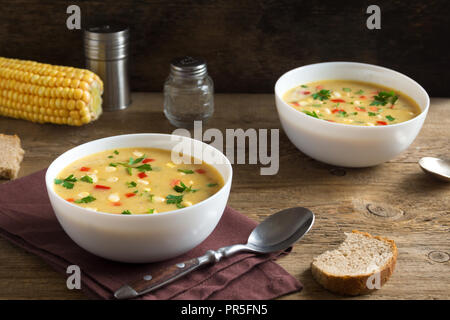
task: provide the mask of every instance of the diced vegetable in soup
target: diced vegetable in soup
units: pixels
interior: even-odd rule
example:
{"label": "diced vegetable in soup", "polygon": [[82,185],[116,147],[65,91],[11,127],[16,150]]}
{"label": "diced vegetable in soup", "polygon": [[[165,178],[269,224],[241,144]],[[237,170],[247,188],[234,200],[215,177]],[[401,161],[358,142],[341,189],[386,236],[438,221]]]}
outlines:
{"label": "diced vegetable in soup", "polygon": [[192,205],[202,201],[216,193],[224,184],[223,179],[218,171],[210,165],[205,163],[196,164],[192,158],[191,164],[176,164],[171,161],[171,151],[153,148],[124,148],[120,149],[105,151],[87,156],[72,163],[62,170],[54,181],[54,189],[57,194],[68,201],[91,210],[124,215],[137,214],[154,214],[161,212],[174,210]]}
{"label": "diced vegetable in soup", "polygon": [[373,126],[388,125],[403,122],[413,118],[421,112],[420,108],[414,100],[398,91],[378,85],[364,82],[341,80],[328,80],[304,84],[294,88],[285,93],[283,100],[294,108],[312,117],[338,123],[366,126]]}

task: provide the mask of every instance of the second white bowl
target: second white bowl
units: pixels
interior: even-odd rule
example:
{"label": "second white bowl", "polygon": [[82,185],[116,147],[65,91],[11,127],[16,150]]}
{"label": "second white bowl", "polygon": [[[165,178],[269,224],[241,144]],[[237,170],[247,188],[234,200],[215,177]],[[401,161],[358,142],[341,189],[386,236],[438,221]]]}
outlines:
{"label": "second white bowl", "polygon": [[[368,64],[349,62],[325,62],[306,66],[294,69],[281,76],[275,84],[275,95],[277,111],[284,131],[293,144],[300,150],[314,159],[333,165],[347,167],[364,167],[377,165],[393,158],[406,149],[414,141],[424,122],[429,108],[429,97],[425,90],[416,82],[410,78],[398,72],[385,68]],[[311,117],[293,108],[283,101],[282,97],[288,90],[301,84],[323,80],[331,80],[339,79],[363,81],[383,85],[405,93],[417,102],[421,109],[421,113],[414,118],[404,122],[392,125],[369,127],[334,123]]]}

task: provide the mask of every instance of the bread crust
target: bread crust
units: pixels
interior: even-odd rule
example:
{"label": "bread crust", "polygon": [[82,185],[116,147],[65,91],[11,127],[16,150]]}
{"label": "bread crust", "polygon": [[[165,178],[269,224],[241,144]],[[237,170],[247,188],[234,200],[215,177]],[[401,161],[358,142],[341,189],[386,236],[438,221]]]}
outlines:
{"label": "bread crust", "polygon": [[[312,261],[311,266],[311,271],[314,278],[318,283],[328,290],[337,294],[353,296],[369,293],[378,289],[375,288],[371,289],[366,285],[367,281],[375,272],[368,274],[353,276],[337,276],[326,272],[318,268]],[[373,236],[368,233],[355,230],[351,232],[356,233],[388,243],[391,247],[393,255],[380,270],[380,283],[382,287],[385,284],[394,271],[398,255],[398,251],[395,242],[392,240],[378,236]]]}
{"label": "bread crust", "polygon": [[0,134],[0,151],[2,151],[2,154],[0,154],[0,178],[12,179],[16,178],[20,169],[20,165],[23,159],[24,151],[21,147],[21,142],[20,138],[16,135],[8,135]]}

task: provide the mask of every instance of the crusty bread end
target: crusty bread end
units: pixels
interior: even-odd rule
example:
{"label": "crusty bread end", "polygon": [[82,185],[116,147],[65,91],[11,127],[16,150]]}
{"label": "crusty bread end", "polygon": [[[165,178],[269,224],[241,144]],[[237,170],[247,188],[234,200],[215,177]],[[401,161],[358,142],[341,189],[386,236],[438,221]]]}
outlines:
{"label": "crusty bread end", "polygon": [[0,178],[11,179],[15,179],[17,176],[20,169],[20,165],[23,159],[24,151],[21,147],[21,143],[20,138],[16,135],[8,135],[0,134]]}

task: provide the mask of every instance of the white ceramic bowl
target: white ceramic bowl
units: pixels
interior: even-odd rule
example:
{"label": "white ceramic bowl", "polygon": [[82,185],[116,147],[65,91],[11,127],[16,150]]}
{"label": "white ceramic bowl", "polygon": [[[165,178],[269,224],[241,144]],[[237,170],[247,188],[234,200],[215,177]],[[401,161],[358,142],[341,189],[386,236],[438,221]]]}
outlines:
{"label": "white ceramic bowl", "polygon": [[[277,111],[284,131],[293,144],[304,153],[317,160],[333,165],[347,167],[365,167],[380,164],[393,158],[409,147],[421,129],[427,114],[429,106],[429,97],[425,90],[416,82],[410,78],[398,72],[386,68],[368,64],[348,62],[327,62],[304,66],[291,70],[280,77],[275,86],[275,95]],[[334,123],[314,118],[303,113],[288,105],[281,97],[290,89],[304,83],[333,79],[359,80],[383,85],[401,91],[416,101],[421,109],[421,113],[414,118],[401,123],[384,126],[359,126]]]}
{"label": "white ceramic bowl", "polygon": [[[230,163],[223,153],[213,147],[194,139],[166,134],[132,134],[105,138],[86,143],[69,150],[57,158],[49,167],[46,174],[46,184],[50,201],[59,222],[65,231],[79,246],[96,255],[116,261],[135,263],[141,263],[165,260],[185,253],[199,244],[214,230],[222,215],[228,199],[232,180],[232,168]],[[172,211],[148,215],[122,215],[90,211],[66,201],[54,192],[54,180],[62,169],[72,162],[90,154],[111,149],[130,147],[152,147],[170,150],[181,142],[193,148],[184,151],[185,155],[199,155],[193,152],[201,151],[205,154],[215,156],[215,163],[202,159],[217,169],[224,179],[224,186],[214,195],[195,205]]]}

